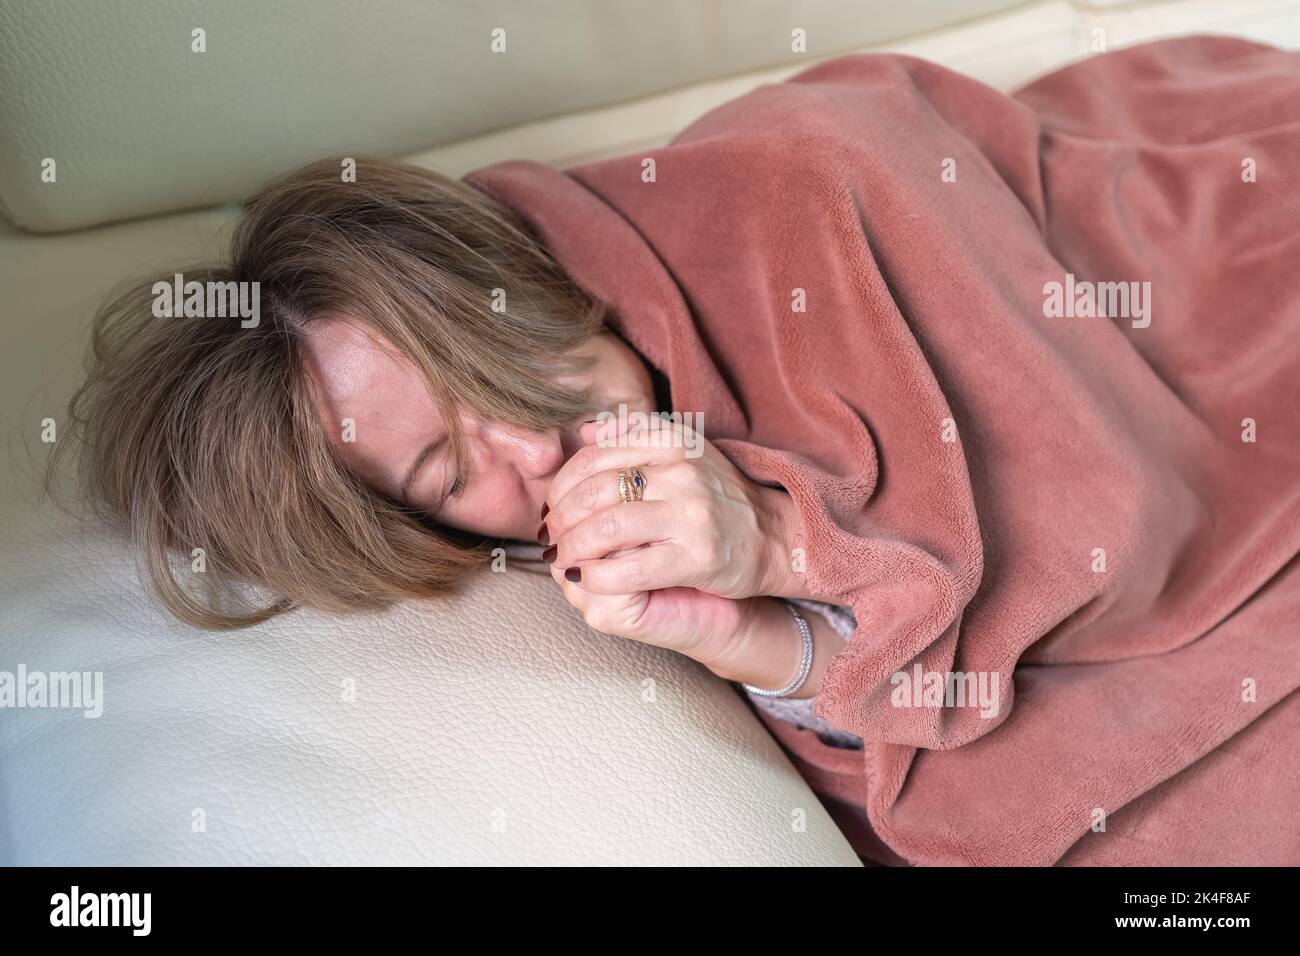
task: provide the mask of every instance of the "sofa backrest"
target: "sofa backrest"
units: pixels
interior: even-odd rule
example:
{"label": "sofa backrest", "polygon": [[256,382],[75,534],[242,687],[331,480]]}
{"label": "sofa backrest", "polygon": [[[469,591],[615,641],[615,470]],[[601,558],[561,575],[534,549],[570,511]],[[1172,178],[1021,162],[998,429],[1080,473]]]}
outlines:
{"label": "sofa backrest", "polygon": [[[848,0],[790,4],[789,0],[547,0],[275,0],[235,0],[199,5],[164,0],[88,3],[71,0],[0,0],[0,203],[11,222],[31,231],[59,231],[115,220],[242,199],[271,178],[325,155],[396,157],[518,124],[767,66],[802,66],[825,56],[1016,5],[1016,0],[928,0],[924,3]],[[795,30],[805,31],[807,53],[792,50]]]}

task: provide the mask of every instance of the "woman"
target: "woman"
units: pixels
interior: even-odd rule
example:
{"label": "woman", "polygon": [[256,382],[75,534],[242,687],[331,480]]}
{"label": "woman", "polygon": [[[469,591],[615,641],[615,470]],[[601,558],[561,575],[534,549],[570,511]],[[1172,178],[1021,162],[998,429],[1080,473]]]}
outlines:
{"label": "woman", "polygon": [[[89,486],[132,526],[162,599],[194,624],[239,626],[299,604],[340,610],[441,592],[486,557],[468,547],[538,537],[559,587],[597,628],[689,653],[724,677],[815,704],[829,728],[765,720],[862,856],[924,864],[1019,865],[1286,862],[1300,859],[1290,747],[1300,728],[1300,428],[1296,261],[1300,218],[1300,55],[1230,38],[1192,36],[1085,58],[1009,96],[930,63],[890,54],[841,56],[718,107],[660,149],[562,171],[528,160],[499,163],[465,177],[486,199],[430,175],[368,163],[347,183],[332,164],[312,168],[257,197],[235,234],[232,267],[187,277],[260,282],[261,321],[155,319],[144,286],[101,316],[95,371],[74,406],[88,441]],[[657,447],[649,429],[583,424],[605,413],[667,409],[704,415],[708,444],[680,425]],[[202,600],[170,577],[167,548],[207,561]],[[240,606],[227,580],[269,588],[268,603]],[[806,637],[790,608],[818,608]],[[1237,769],[1261,767],[1244,799]]]}
{"label": "woman", "polygon": [[[218,318],[158,318],[153,278],[118,297],[96,319],[90,376],[72,403],[72,420],[84,439],[83,471],[88,495],[132,530],[152,589],[179,619],[201,627],[239,627],[300,606],[345,611],[445,593],[492,559],[492,548],[508,541],[540,542],[558,587],[595,629],[686,653],[726,679],[743,683],[769,710],[850,748],[862,742],[810,713],[822,671],[853,628],[851,612],[807,599],[786,567],[796,514],[785,492],[751,482],[700,435],[698,457],[643,430],[598,441],[598,416],[666,410],[669,384],[606,322],[606,309],[576,286],[504,206],[466,184],[417,167],[362,161],[355,182],[343,182],[336,162],[322,160],[272,185],[250,201],[234,233],[229,267],[186,270],[186,282],[257,281],[257,324]],[[180,581],[168,556],[201,554],[200,572]],[[620,501],[620,471],[638,467],[645,487]],[[272,593],[259,605],[240,592],[245,582]]]}

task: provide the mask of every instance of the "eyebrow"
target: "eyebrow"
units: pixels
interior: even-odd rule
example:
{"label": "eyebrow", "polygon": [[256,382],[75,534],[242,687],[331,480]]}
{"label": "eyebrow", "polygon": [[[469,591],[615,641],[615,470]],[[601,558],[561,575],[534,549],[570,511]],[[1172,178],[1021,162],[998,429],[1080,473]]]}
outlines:
{"label": "eyebrow", "polygon": [[405,505],[409,506],[407,496],[411,487],[415,480],[422,465],[437,449],[442,443],[443,439],[438,439],[427,444],[418,454],[409,469],[399,491],[399,500]]}

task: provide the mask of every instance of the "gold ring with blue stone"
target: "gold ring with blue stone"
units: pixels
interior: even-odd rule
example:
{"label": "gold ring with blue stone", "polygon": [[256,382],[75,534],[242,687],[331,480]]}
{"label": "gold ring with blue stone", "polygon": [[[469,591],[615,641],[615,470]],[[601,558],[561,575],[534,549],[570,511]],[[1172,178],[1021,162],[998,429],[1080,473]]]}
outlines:
{"label": "gold ring with blue stone", "polygon": [[619,482],[619,493],[620,501],[625,502],[642,500],[647,481],[640,469],[634,466],[620,471],[618,476]]}

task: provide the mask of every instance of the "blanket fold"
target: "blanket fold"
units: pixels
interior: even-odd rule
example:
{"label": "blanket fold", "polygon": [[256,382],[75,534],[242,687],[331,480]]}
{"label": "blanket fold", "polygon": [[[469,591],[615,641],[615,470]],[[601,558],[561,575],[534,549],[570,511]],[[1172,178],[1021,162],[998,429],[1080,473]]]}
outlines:
{"label": "blanket fold", "polygon": [[807,586],[819,597],[852,607],[860,627],[824,674],[815,712],[865,739],[864,752],[839,755],[808,733],[767,721],[823,799],[862,819],[847,829],[864,855],[917,864],[1300,863],[1300,737],[1300,96],[1300,55],[1226,37],[1187,37],[1097,55],[1051,74],[1010,96],[923,60],[886,54],[840,56],[715,108],[661,149],[560,171],[528,160],[494,164],[465,179],[513,208],[584,288],[610,305],[622,334],[669,379],[674,409],[703,415],[703,432],[754,481],[784,486],[799,508]]}

